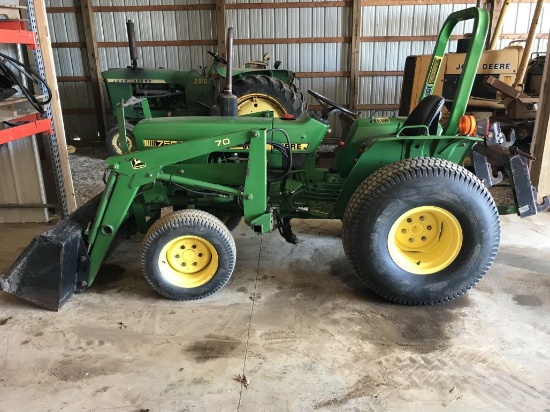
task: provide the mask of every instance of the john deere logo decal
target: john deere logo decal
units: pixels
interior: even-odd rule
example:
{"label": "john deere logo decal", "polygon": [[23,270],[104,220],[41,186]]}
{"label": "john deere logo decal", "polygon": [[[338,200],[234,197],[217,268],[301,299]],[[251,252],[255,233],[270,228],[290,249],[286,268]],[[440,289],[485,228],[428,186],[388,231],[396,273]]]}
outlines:
{"label": "john deere logo decal", "polygon": [[132,168],[135,169],[141,169],[145,167],[147,165],[140,160],[136,158],[133,158],[131,161]]}

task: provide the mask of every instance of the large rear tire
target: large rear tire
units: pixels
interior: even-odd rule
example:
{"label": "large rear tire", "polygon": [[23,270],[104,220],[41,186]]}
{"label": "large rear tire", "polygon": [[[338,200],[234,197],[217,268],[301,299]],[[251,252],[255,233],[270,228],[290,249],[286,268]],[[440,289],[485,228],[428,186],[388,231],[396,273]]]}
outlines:
{"label": "large rear tire", "polygon": [[229,280],[234,270],[236,259],[236,248],[234,240],[228,229],[219,219],[204,211],[193,209],[174,212],[159,219],[148,231],[143,241],[142,260],[142,268],[145,278],[155,291],[168,298],[175,300],[194,300],[204,298],[211,295],[221,289]]}
{"label": "large rear tire", "polygon": [[370,176],[356,189],[349,202],[343,217],[343,243],[345,252],[360,279],[374,292],[391,301],[408,305],[429,305],[449,301],[466,292],[482,278],[494,261],[499,245],[500,231],[498,210],[491,196],[483,184],[471,173],[459,166],[445,160],[430,158],[416,158],[403,160],[381,168]]}
{"label": "large rear tire", "polygon": [[281,117],[286,114],[292,114],[296,118],[306,111],[306,107],[303,95],[294,85],[291,86],[278,79],[265,75],[250,75],[233,81],[233,93],[238,99],[238,114],[239,116],[262,111],[273,111],[276,117]]}

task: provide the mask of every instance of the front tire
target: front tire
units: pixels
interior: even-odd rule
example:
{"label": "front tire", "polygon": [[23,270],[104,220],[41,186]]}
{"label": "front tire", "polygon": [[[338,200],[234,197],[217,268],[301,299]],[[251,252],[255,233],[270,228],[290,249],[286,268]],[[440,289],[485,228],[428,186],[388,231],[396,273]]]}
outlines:
{"label": "front tire", "polygon": [[[240,223],[242,219],[242,216],[236,215],[225,215],[217,213],[213,215],[218,218],[222,223],[224,223],[228,230],[232,232],[233,230],[237,228]],[[186,207],[181,205],[173,205],[173,211],[186,210]]]}
{"label": "front tire", "polygon": [[238,99],[238,116],[264,111],[273,111],[276,118],[284,115],[291,113],[296,119],[306,111],[303,95],[294,85],[289,85],[276,78],[264,75],[250,75],[245,77],[233,80],[233,93]]}
{"label": "front tire", "polygon": [[383,167],[367,178],[356,190],[350,199],[343,218],[343,243],[346,254],[360,279],[374,292],[391,301],[408,305],[429,305],[449,301],[466,292],[480,280],[490,267],[497,253],[500,237],[500,231],[498,211],[491,196],[483,184],[471,173],[459,166],[445,160],[430,158],[416,158],[403,160]]}
{"label": "front tire", "polygon": [[145,278],[155,291],[168,298],[175,300],[192,300],[201,299],[211,295],[221,289],[229,280],[234,270],[236,259],[236,248],[234,240],[226,226],[218,219],[209,213],[199,210],[190,210],[177,211],[158,220],[148,231],[143,241],[142,260],[142,268]]}

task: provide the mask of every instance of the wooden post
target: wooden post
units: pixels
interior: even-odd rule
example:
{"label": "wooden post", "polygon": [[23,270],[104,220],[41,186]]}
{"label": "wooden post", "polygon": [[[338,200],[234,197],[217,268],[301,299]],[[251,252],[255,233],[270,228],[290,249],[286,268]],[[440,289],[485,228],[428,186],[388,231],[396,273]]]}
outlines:
{"label": "wooden post", "polygon": [[76,201],[68,157],[63,118],[55,69],[51,44],[51,39],[47,22],[45,0],[34,0],[34,8],[39,41],[44,65],[45,79],[50,88],[52,93],[50,105],[52,114],[59,154],[59,161],[63,180],[63,184],[66,195],[67,208],[69,213],[73,212],[76,208]]}
{"label": "wooden post", "polygon": [[225,13],[226,7],[225,0],[216,0],[216,14],[218,50],[218,54],[224,58],[226,58],[226,34]]}
{"label": "wooden post", "polygon": [[94,19],[91,0],[80,0],[81,12],[85,36],[88,61],[89,71],[94,98],[94,102],[99,132],[103,139],[105,139],[106,133],[106,119],[104,103],[104,91],[101,79],[95,28]]}
{"label": "wooden post", "polygon": [[505,18],[510,4],[511,0],[492,0],[491,21],[490,33],[489,37],[490,41],[489,50],[494,50],[497,48]]}
{"label": "wooden post", "polygon": [[[550,195],[550,126],[549,122],[550,114],[550,59],[546,58],[541,88],[541,92],[539,96],[539,107],[534,129],[534,135],[532,145],[532,153],[537,159],[531,163],[531,179],[534,186],[538,188],[539,197],[546,195]],[[550,56],[550,41],[548,47],[547,56]]]}
{"label": "wooden post", "polygon": [[531,56],[531,51],[533,42],[535,37],[538,24],[545,0],[537,0],[537,2],[532,21],[531,22],[524,50],[516,75],[516,78],[513,84],[516,88],[519,84],[523,85],[524,79]]}
{"label": "wooden post", "polygon": [[352,23],[350,62],[350,73],[349,96],[349,100],[348,104],[351,110],[355,110],[357,106],[358,102],[359,76],[359,68],[360,63],[359,58],[361,41],[360,40],[361,33],[362,9],[362,0],[353,0],[351,17]]}

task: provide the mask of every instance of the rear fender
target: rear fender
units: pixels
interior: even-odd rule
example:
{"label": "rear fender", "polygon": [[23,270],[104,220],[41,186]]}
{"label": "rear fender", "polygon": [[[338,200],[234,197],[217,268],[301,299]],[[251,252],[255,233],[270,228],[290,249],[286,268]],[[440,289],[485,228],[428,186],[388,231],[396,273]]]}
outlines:
{"label": "rear fender", "polygon": [[407,158],[430,157],[444,159],[460,165],[473,145],[482,139],[473,137],[455,136],[395,136],[370,139],[366,140],[360,148],[355,158],[351,161],[355,163],[344,184],[333,210],[333,218],[341,218],[352,194],[363,181],[375,171],[384,166]]}

